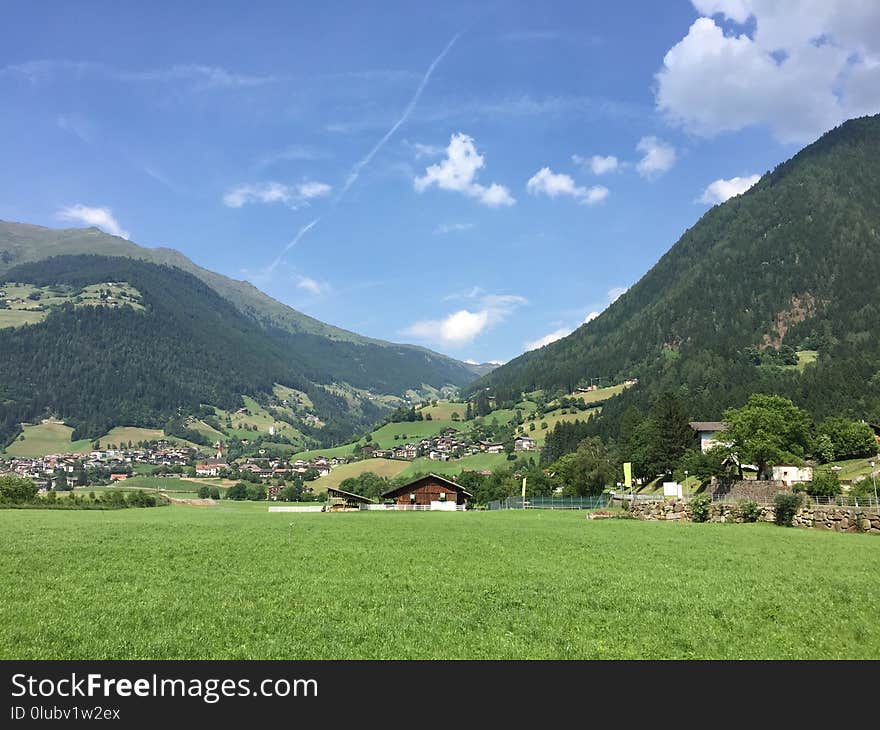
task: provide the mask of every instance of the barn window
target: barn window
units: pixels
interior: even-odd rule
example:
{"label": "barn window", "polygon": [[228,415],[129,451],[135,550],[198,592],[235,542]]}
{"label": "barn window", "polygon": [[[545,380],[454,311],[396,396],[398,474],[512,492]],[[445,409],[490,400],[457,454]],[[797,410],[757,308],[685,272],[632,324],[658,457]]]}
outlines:
{"label": "barn window", "polygon": [[442,501],[446,501],[446,493],[444,492],[440,492],[439,495],[439,500]]}
{"label": "barn window", "polygon": [[415,502],[415,500],[416,498],[414,493],[410,493],[409,497],[411,502]]}

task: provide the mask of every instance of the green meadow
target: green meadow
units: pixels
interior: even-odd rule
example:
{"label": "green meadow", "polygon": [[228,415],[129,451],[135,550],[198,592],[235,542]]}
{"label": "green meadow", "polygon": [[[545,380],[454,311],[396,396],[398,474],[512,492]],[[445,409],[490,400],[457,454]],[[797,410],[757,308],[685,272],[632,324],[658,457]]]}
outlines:
{"label": "green meadow", "polygon": [[584,512],[530,512],[269,514],[265,503],[220,503],[212,507],[179,506],[111,511],[0,510],[0,659],[263,659],[440,658],[880,658],[880,541],[875,536],[788,529],[765,524],[744,525],[647,523],[628,520],[586,520]]}
{"label": "green meadow", "polygon": [[68,453],[84,454],[90,452],[92,448],[92,441],[87,439],[72,441],[71,437],[74,429],[60,422],[47,422],[34,425],[23,425],[22,438],[15,439],[5,450],[6,456],[16,456],[30,458],[51,454]]}

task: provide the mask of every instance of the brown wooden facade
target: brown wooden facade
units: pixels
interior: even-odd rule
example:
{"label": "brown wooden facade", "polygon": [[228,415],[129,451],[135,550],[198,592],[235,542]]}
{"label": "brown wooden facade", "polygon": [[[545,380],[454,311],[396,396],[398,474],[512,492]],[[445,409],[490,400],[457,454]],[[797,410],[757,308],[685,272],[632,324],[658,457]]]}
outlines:
{"label": "brown wooden facade", "polygon": [[463,506],[472,496],[459,485],[446,478],[431,474],[420,478],[382,494],[383,499],[391,499],[399,505],[429,505],[433,502],[452,502]]}

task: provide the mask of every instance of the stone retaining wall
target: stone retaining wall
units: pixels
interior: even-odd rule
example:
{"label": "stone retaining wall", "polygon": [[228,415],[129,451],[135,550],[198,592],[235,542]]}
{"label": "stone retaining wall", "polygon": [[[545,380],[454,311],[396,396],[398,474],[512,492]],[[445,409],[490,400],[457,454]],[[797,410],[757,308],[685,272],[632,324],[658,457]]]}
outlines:
{"label": "stone retaining wall", "polygon": [[714,496],[721,496],[737,500],[753,500],[761,502],[770,502],[775,494],[782,491],[787,492],[792,491],[791,487],[781,481],[771,480],[736,480],[712,478],[704,491]]}
{"label": "stone retaining wall", "polygon": [[[880,533],[880,511],[876,508],[848,507],[832,505],[821,505],[809,504],[796,512],[793,522],[793,526],[848,532],[861,532]],[[635,518],[650,521],[692,521],[693,513],[689,504],[683,500],[651,501],[636,501],[631,508],[631,513]],[[734,523],[743,523],[736,503],[713,503],[709,509],[709,522]],[[771,506],[762,506],[759,521],[773,522],[776,516]]]}

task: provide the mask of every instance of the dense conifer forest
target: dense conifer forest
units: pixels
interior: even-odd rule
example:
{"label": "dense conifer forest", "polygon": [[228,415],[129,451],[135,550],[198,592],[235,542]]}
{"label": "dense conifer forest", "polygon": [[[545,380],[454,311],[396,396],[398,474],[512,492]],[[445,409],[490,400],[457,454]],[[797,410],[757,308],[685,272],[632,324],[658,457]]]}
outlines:
{"label": "dense conifer forest", "polygon": [[[639,384],[605,404],[604,412],[585,430],[616,436],[621,415],[633,404],[644,410],[663,392],[676,392],[683,400],[692,419],[719,419],[726,407],[743,405],[751,392],[777,393],[790,398],[818,419],[833,415],[880,420],[880,166],[880,116],[850,120],[769,173],[747,192],[709,210],[646,275],[597,318],[561,340],[517,358],[467,387],[470,394],[489,387],[504,401],[521,392],[543,389],[549,393],[566,393],[594,377],[639,378]],[[801,367],[792,364],[795,351],[819,351],[815,362]]]}

